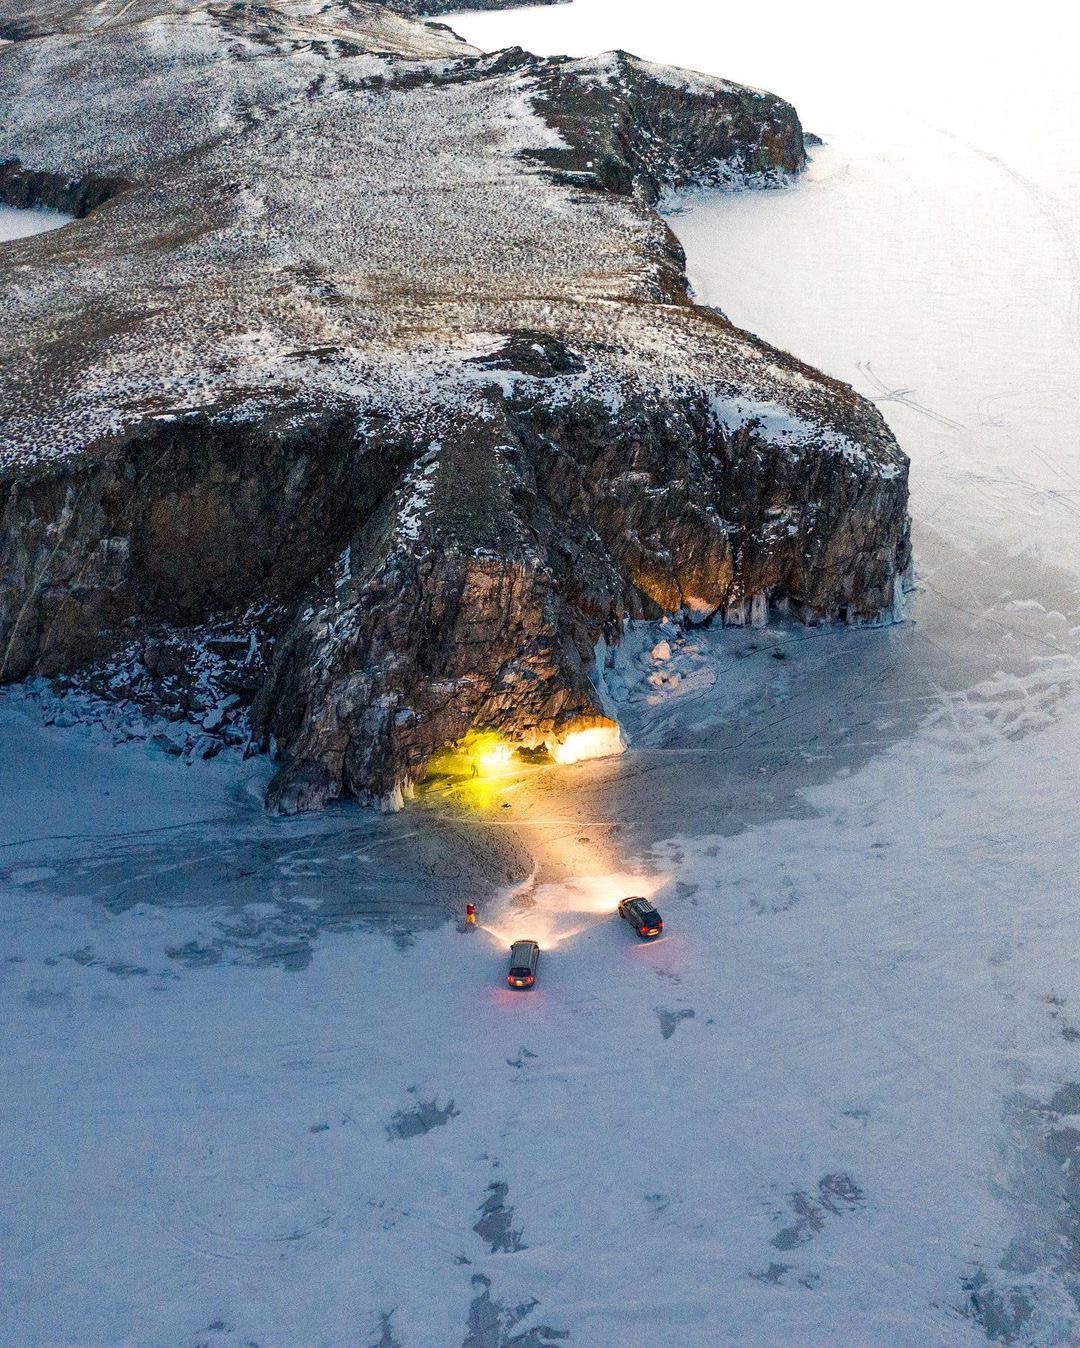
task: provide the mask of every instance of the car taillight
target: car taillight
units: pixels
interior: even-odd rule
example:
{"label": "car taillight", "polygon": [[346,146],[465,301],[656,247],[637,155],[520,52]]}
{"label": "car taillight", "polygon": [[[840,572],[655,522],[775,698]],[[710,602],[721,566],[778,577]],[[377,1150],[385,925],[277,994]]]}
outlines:
{"label": "car taillight", "polygon": [[649,933],[649,929],[647,927],[643,926],[639,928],[639,934],[646,937]]}
{"label": "car taillight", "polygon": [[531,985],[534,981],[534,977],[530,974],[525,980],[527,984]]}

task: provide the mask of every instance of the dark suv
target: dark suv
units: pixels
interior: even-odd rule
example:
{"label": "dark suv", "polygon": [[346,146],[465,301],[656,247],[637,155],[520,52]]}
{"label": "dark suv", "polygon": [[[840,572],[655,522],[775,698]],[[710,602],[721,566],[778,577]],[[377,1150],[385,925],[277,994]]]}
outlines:
{"label": "dark suv", "polygon": [[540,949],[537,943],[531,939],[514,942],[511,948],[510,968],[507,977],[507,982],[512,988],[523,989],[534,985]]}
{"label": "dark suv", "polygon": [[644,897],[627,897],[619,902],[619,915],[633,927],[638,935],[645,939],[651,939],[660,935],[663,930],[663,923],[659,914]]}

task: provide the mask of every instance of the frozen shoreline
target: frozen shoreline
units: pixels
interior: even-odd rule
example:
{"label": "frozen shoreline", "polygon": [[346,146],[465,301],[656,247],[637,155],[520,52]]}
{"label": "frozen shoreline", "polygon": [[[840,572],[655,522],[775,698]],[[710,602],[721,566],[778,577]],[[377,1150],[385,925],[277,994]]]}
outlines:
{"label": "frozen shoreline", "polygon": [[[876,395],[912,457],[919,587],[908,624],[879,632],[787,628],[637,633],[614,681],[634,751],[621,759],[436,793],[389,822],[353,809],[316,821],[269,822],[228,762],[188,766],[22,724],[0,698],[0,784],[17,808],[0,821],[0,1007],[11,1032],[0,1059],[2,1156],[0,1337],[7,1343],[317,1343],[502,1348],[511,1340],[681,1348],[788,1343],[1069,1344],[1077,1321],[1080,989],[1075,951],[1075,802],[1080,791],[1080,587],[1072,504],[1079,472],[1058,383],[1067,348],[1069,257],[1052,226],[1054,142],[1021,170],[1048,202],[1006,192],[986,158],[958,155],[883,113],[861,138],[827,122],[835,84],[803,113],[830,142],[796,190],[701,203],[671,221],[686,244],[699,297]],[[564,46],[572,23],[604,18],[594,4],[455,20],[467,37],[548,28]],[[664,941],[639,947],[609,912],[629,887],[652,894],[666,918]],[[546,945],[535,995],[502,990],[506,939],[533,933]],[[485,881],[482,932],[464,936],[443,918],[463,903],[461,848]],[[801,95],[777,70],[739,69],[736,31],[720,71]],[[990,174],[997,205],[979,250],[969,233]],[[597,46],[636,45],[609,16]],[[933,303],[896,303],[929,274]],[[108,800],[88,789],[105,769],[115,782]],[[992,296],[1030,321],[1006,326]],[[948,227],[926,239],[918,222],[941,217]],[[964,257],[941,241],[966,228]]]}
{"label": "frozen shoreline", "polygon": [[0,205],[0,244],[60,228],[71,222],[72,218],[58,211],[41,209],[21,209]]}

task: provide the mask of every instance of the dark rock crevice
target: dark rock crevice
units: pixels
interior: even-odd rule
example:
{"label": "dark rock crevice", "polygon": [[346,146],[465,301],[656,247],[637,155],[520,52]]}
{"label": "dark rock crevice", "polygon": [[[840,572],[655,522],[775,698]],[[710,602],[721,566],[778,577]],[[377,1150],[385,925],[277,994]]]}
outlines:
{"label": "dark rock crevice", "polygon": [[42,208],[58,210],[79,219],[84,218],[129,185],[122,180],[91,173],[79,178],[69,179],[60,174],[26,168],[16,160],[0,161],[0,203],[17,208]]}

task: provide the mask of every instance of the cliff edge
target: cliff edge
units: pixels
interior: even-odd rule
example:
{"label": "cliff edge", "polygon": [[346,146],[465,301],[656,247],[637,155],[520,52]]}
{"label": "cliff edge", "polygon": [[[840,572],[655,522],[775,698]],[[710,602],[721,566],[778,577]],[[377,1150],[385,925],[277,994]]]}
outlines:
{"label": "cliff edge", "polygon": [[398,802],[446,747],[495,731],[511,746],[567,753],[571,734],[614,735],[595,680],[595,645],[617,641],[623,618],[678,610],[746,622],[781,604],[806,620],[875,620],[890,612],[908,561],[907,462],[875,408],[850,390],[689,302],[681,249],[653,207],[662,191],[691,183],[770,182],[803,166],[802,132],[793,108],[771,95],[611,53],[591,60],[477,53],[446,29],[352,0],[283,0],[263,5],[145,0],[137,5],[1,3],[0,200],[62,206],[81,218],[56,232],[0,246],[0,681],[82,669],[169,625],[195,629],[227,619],[260,650],[253,712],[256,737],[281,759],[268,802],[284,812],[317,806],[341,794]]}

